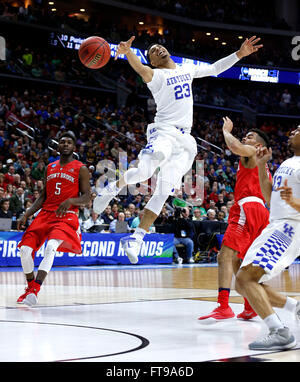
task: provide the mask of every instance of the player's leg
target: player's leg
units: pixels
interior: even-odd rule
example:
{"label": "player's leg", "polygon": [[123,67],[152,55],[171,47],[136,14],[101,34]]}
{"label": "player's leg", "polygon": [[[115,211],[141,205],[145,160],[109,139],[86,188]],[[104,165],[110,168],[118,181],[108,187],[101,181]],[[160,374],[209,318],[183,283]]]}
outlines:
{"label": "player's leg", "polygon": [[265,271],[260,267],[256,267],[250,264],[239,270],[236,278],[237,288],[249,301],[252,307],[263,320],[268,327],[270,332],[266,337],[260,340],[256,340],[248,345],[251,350],[279,350],[288,349],[294,347],[296,343],[294,336],[290,333],[289,329],[285,327],[273,309],[267,293],[264,287],[259,282],[260,278],[265,275]]}
{"label": "player's leg", "polygon": [[181,264],[183,263],[183,259],[180,257],[177,249],[176,246],[177,245],[181,243],[179,238],[174,237],[174,242],[173,253],[176,265],[177,264]]}
{"label": "player's leg", "polygon": [[153,224],[160,213],[173,188],[173,186],[163,180],[161,176],[159,176],[155,190],[152,196],[146,205],[144,209],[144,213],[142,217],[139,225],[135,230],[134,234],[127,236],[121,239],[121,243],[131,263],[134,264],[138,262],[138,258],[145,234],[149,231],[150,226]]}
{"label": "player's leg", "polygon": [[17,299],[17,303],[23,303],[30,290],[30,289],[33,285],[34,281],[34,263],[32,254],[34,249],[28,246],[24,245],[20,247],[20,256],[22,268],[26,278],[27,283],[27,287],[25,289],[25,293],[24,293]]}
{"label": "player's leg", "polygon": [[[269,334],[261,340],[255,341],[249,345],[249,348],[255,350],[281,350],[293,347],[296,343],[294,337],[290,332],[283,324],[272,308],[272,296],[269,289],[261,284],[280,274],[286,267],[292,263],[297,256],[297,251],[300,244],[300,224],[294,221],[278,220],[280,221],[274,221],[266,227],[262,233],[253,243],[247,252],[240,269],[237,274],[236,279],[236,289],[249,300],[251,305],[257,313],[263,320],[270,330]],[[284,301],[284,299],[280,303],[281,307]],[[286,300],[286,304],[290,303]]]}
{"label": "player's leg", "polygon": [[225,245],[222,245],[217,257],[218,265],[218,306],[212,312],[207,315],[202,316],[198,318],[201,321],[207,321],[228,319],[234,317],[234,313],[229,305],[229,298],[234,268],[234,263],[236,268],[237,266],[237,251]]}
{"label": "player's leg", "polygon": [[62,244],[63,240],[50,239],[47,244],[45,250],[44,257],[39,266],[36,278],[33,283],[31,287],[29,292],[24,300],[24,304],[31,306],[37,304],[37,296],[40,290],[41,286],[52,267],[54,260],[55,254],[58,247]]}
{"label": "player's leg", "polygon": [[185,238],[181,238],[181,242],[185,247],[186,255],[187,259],[187,263],[192,263],[194,262],[193,259],[194,246],[194,242],[191,238],[187,237]]}
{"label": "player's leg", "polygon": [[[155,190],[152,196],[144,208],[145,212],[138,227],[136,229],[133,235],[128,236],[121,239],[121,242],[125,252],[133,264],[137,263],[139,254],[143,241],[144,236],[159,215],[167,199],[181,183],[182,178],[191,167],[193,163],[195,155],[194,149],[190,151],[184,150],[171,156],[168,154],[162,162],[157,178],[157,182]],[[165,143],[166,147],[170,147],[167,141]],[[157,147],[162,147],[158,143]],[[165,159],[169,157],[169,161]]]}
{"label": "player's leg", "polygon": [[300,318],[300,302],[297,300],[288,296],[282,294],[274,290],[269,286],[265,284],[261,284],[265,290],[267,294],[272,307],[275,307],[280,308],[292,313],[292,314],[298,318]]}
{"label": "player's leg", "polygon": [[151,178],[157,168],[159,167],[168,160],[172,153],[172,141],[167,139],[166,137],[158,137],[151,143],[151,147],[149,146],[149,140],[145,149],[141,151],[138,157],[139,161],[137,167],[128,169],[120,179],[110,183],[99,192],[93,203],[93,210],[98,214],[102,213],[110,202],[125,186],[134,184],[141,183]]}
{"label": "player's leg", "polygon": [[48,226],[47,227],[48,215],[45,211],[41,211],[27,229],[23,235],[21,240],[18,245],[18,248],[20,248],[20,257],[21,263],[26,279],[27,283],[27,287],[25,289],[25,293],[18,298],[17,303],[23,303],[28,293],[27,293],[34,283],[34,256],[35,252],[39,249],[46,239]]}

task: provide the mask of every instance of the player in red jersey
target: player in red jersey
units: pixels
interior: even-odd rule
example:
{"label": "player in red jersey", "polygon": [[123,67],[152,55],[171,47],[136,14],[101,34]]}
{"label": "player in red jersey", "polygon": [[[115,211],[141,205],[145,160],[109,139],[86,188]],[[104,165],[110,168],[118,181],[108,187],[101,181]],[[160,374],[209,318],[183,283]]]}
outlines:
{"label": "player in red jersey", "polygon": [[[257,129],[253,129],[248,132],[241,142],[232,135],[233,123],[228,117],[224,118],[223,133],[225,141],[231,152],[241,157],[239,163],[234,194],[234,204],[230,210],[228,222],[228,226],[222,241],[221,249],[218,255],[218,281],[219,285],[218,294],[218,302],[219,306],[207,315],[199,317],[199,320],[219,320],[231,318],[236,316],[229,305],[229,296],[233,273],[236,274],[245,255],[248,249],[256,237],[258,237],[269,221],[269,212],[265,205],[265,201],[260,188],[258,169],[256,161],[256,152],[257,148],[269,145],[268,138],[265,133]],[[245,298],[244,311],[236,317],[247,320],[252,318],[257,315],[253,310]],[[269,177],[272,176],[266,166]]]}
{"label": "player in red jersey", "polygon": [[[31,224],[26,230],[19,244],[21,261],[22,267],[28,284],[24,294],[19,297],[17,303],[24,303],[30,306],[37,304],[37,295],[44,280],[52,267],[56,250],[57,251],[77,253],[81,253],[81,233],[77,214],[78,210],[78,206],[89,203],[91,196],[89,170],[81,163],[73,158],[76,141],[75,134],[71,131],[67,131],[60,136],[58,149],[60,153],[60,159],[48,165],[46,171],[43,190],[39,197],[18,222],[18,229],[23,228],[28,218],[40,210],[38,214]],[[39,266],[37,274],[35,279],[34,272],[34,257],[35,253],[43,244],[47,240],[44,257]]]}

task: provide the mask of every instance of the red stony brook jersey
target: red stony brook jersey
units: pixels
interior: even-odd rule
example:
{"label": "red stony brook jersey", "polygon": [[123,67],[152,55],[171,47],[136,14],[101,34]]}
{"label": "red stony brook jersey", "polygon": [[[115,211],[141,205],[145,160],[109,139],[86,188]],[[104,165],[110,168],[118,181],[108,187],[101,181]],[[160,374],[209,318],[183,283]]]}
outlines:
{"label": "red stony brook jersey", "polygon": [[[265,200],[262,194],[259,181],[258,167],[250,169],[244,167],[241,161],[239,161],[239,164],[234,192],[234,197],[235,203],[242,199],[246,197],[253,196],[257,197],[261,199],[265,202]],[[267,165],[266,166],[266,171],[270,180],[272,180],[272,177]]]}
{"label": "red stony brook jersey", "polygon": [[[59,206],[62,202],[70,198],[77,198],[79,195],[79,173],[80,169],[83,165],[83,163],[79,161],[75,160],[61,167],[59,160],[56,161],[49,164],[47,168],[46,177],[46,199],[43,204],[42,209],[49,211],[55,211]],[[71,206],[68,210],[78,212],[78,207],[76,206]]]}

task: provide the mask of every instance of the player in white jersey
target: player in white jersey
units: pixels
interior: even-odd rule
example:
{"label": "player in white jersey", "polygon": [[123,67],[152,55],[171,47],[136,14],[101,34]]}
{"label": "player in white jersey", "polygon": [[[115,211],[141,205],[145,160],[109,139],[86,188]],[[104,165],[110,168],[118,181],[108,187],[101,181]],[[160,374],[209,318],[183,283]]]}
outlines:
{"label": "player in white jersey", "polygon": [[300,302],[275,292],[268,286],[263,283],[276,276],[292,263],[299,256],[300,240],[300,124],[297,129],[291,133],[288,143],[290,147],[294,152],[294,156],[283,162],[274,175],[272,183],[266,176],[265,165],[271,157],[272,151],[265,148],[260,149],[257,153],[260,183],[265,200],[270,204],[270,223],[262,232],[249,248],[236,277],[236,290],[246,297],[257,314],[264,320],[270,331],[266,337],[255,341],[249,344],[249,348],[253,350],[282,350],[291,348],[296,345],[296,340],[289,330],[281,321],[274,311],[272,307],[286,308],[295,313],[297,318],[300,319]]}
{"label": "player in white jersey", "polygon": [[211,65],[197,66],[189,63],[181,65],[175,64],[166,48],[158,44],[152,44],[148,50],[148,59],[152,67],[143,65],[131,49],[131,45],[135,37],[133,36],[126,42],[122,42],[118,45],[116,57],[120,54],[125,54],[130,65],[142,78],[150,90],[155,100],[157,112],[153,123],[149,124],[147,130],[147,145],[140,153],[138,167],[132,168],[125,172],[123,177],[102,189],[94,201],[93,208],[95,212],[101,213],[109,203],[121,190],[126,185],[139,183],[151,178],[157,168],[161,168],[158,175],[156,188],[151,198],[145,207],[143,217],[134,234],[121,240],[124,249],[131,263],[137,263],[144,236],[159,214],[166,200],[181,184],[182,177],[190,170],[197,152],[197,146],[194,137],[190,134],[193,120],[193,104],[192,83],[193,79],[209,76],[215,76],[225,71],[237,63],[240,59],[257,51],[263,45],[256,45],[260,39],[255,36],[245,40],[238,51],[218,61]]}

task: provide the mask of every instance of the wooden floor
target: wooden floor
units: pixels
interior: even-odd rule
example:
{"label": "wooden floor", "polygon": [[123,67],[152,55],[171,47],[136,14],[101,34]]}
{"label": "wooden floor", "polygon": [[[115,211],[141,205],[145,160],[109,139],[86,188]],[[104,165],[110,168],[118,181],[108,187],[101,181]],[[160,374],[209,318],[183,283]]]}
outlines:
{"label": "wooden floor", "polygon": [[[7,268],[0,271],[0,318],[1,326],[0,362],[42,362],[46,361],[85,362],[140,362],[151,361],[176,362],[177,353],[184,362],[226,361],[295,362],[300,362],[300,349],[296,348],[287,352],[270,352],[262,354],[248,350],[247,344],[262,331],[267,330],[259,317],[247,323],[233,319],[209,328],[199,327],[198,317],[211,311],[216,305],[218,283],[216,266],[205,266],[196,264],[180,266],[173,265],[159,266],[99,266],[64,268],[54,268],[49,274],[40,292],[38,306],[31,308],[17,305],[16,300],[24,288],[24,276],[20,268]],[[300,300],[300,264],[293,264],[279,276],[267,284],[279,291]],[[69,336],[78,337],[78,328],[110,330],[111,336],[106,333],[95,340],[94,334],[86,338],[88,346],[68,347]],[[243,300],[232,288],[230,299],[231,305],[235,313],[240,313]],[[300,324],[289,317],[284,316],[291,324],[300,345]],[[38,359],[32,358],[32,352],[28,352],[28,342],[35,349],[40,346]],[[130,340],[121,338],[120,333],[131,334]],[[19,331],[23,341],[11,338]],[[57,328],[62,324],[69,330],[60,332]],[[43,324],[43,338],[39,337],[42,332],[36,328]],[[134,337],[143,338],[141,347]],[[204,341],[209,341],[211,347],[208,352]],[[63,340],[61,346],[57,348],[57,342]],[[174,351],[174,347],[180,349],[179,353]],[[127,345],[135,350],[126,350]],[[15,348],[20,349],[16,355]]]}

